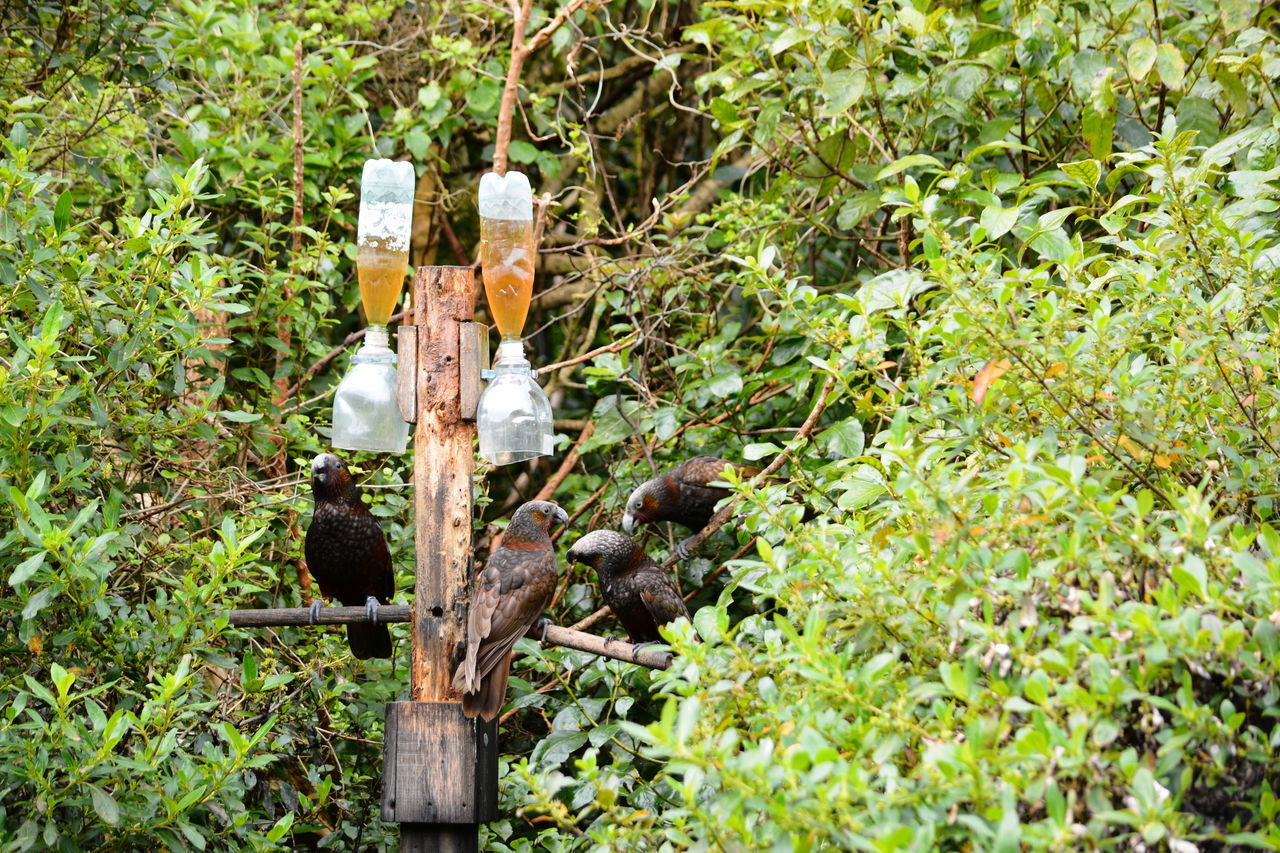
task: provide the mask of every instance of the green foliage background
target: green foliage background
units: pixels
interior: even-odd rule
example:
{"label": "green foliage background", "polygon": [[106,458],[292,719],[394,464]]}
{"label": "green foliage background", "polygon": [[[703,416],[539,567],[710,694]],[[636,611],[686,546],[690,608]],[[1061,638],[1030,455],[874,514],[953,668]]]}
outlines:
{"label": "green foliage background", "polygon": [[[580,453],[555,495],[575,519],[561,543],[616,521],[632,485],[699,451],[764,462],[786,453],[787,483],[739,486],[745,514],[680,572],[697,614],[671,633],[678,663],[664,674],[526,643],[503,732],[502,820],[484,830],[488,850],[1279,849],[1280,433],[1277,197],[1280,59],[1275,10],[1241,0],[904,2],[588,2],[526,66],[511,154],[550,198],[529,340],[544,365],[637,335],[624,347],[548,377],[564,452]],[[310,501],[302,471],[327,440],[328,397],[346,362],[324,357],[359,325],[352,244],[360,164],[369,156],[411,157],[420,171],[417,262],[469,263],[476,236],[471,190],[487,166],[512,33],[502,5],[407,3],[104,0],[0,6],[0,650],[0,850],[386,849],[396,831],[378,820],[383,704],[405,694],[406,660],[354,663],[336,633],[229,630],[225,607],[302,604],[296,568]],[[357,458],[400,565],[401,600],[411,587],[412,531],[406,459]],[[556,470],[559,461],[483,473],[479,544]],[[568,566],[551,616],[568,625],[597,609],[594,577]],[[300,43],[302,184],[294,186],[294,54]],[[658,532],[647,548],[662,557],[681,533]],[[817,405],[826,406],[811,436],[796,431]]]}

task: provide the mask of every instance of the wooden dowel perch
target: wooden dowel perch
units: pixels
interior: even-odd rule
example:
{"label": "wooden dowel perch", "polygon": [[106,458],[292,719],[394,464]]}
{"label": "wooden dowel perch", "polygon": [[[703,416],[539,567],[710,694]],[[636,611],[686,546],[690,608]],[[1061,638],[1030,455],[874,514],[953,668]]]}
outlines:
{"label": "wooden dowel perch", "polygon": [[[671,663],[672,653],[662,650],[639,647],[627,642],[599,636],[551,624],[547,629],[545,643],[656,669],[668,669]],[[244,627],[304,626],[309,624],[310,608],[259,609],[234,610],[227,612],[231,626]],[[321,607],[315,624],[330,625],[365,622],[369,621],[365,606],[349,607]],[[383,605],[378,608],[378,621],[382,623],[405,623],[411,621],[412,607],[405,605]],[[526,636],[535,639],[540,639],[541,629],[536,625]]]}

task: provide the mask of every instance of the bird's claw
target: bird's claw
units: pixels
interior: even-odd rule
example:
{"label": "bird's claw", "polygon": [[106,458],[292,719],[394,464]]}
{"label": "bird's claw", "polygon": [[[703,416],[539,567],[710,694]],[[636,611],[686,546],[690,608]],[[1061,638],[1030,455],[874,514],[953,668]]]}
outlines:
{"label": "bird's claw", "polygon": [[692,556],[689,550],[688,545],[689,540],[684,540],[677,544],[675,548],[675,552],[678,558],[682,561],[688,561],[692,559]]}
{"label": "bird's claw", "polygon": [[320,609],[322,605],[322,599],[316,598],[311,603],[308,609],[308,625],[313,626],[317,624],[320,616]]}
{"label": "bird's claw", "polygon": [[367,617],[371,623],[377,624],[378,620],[378,613],[379,603],[376,597],[372,596],[368,596],[365,604]]}
{"label": "bird's claw", "polygon": [[631,653],[633,662],[639,662],[640,654],[644,648],[650,646],[661,645],[661,641],[646,641],[633,644]]}
{"label": "bird's claw", "polygon": [[547,632],[551,624],[549,618],[543,617],[540,621],[540,625],[541,629],[540,634],[540,643],[545,646],[546,644],[546,638]]}

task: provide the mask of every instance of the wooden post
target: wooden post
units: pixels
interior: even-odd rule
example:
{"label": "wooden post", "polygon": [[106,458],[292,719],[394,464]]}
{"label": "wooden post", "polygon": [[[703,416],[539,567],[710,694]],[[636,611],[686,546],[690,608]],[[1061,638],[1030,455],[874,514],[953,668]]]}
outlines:
{"label": "wooden post", "polygon": [[496,819],[496,726],[465,719],[451,682],[465,635],[466,605],[474,573],[472,562],[472,487],[474,426],[461,418],[461,328],[473,320],[474,276],[470,267],[419,267],[414,280],[413,302],[417,336],[417,377],[414,479],[415,497],[416,572],[412,638],[411,702],[391,703],[387,712],[382,818],[401,823],[401,851],[459,853],[478,850],[478,823]]}

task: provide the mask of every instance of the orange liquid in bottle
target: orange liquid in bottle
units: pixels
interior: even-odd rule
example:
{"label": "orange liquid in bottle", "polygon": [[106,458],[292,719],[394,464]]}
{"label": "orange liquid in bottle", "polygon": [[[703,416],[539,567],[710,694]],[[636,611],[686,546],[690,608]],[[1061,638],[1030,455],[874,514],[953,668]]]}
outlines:
{"label": "orange liquid in bottle", "polygon": [[531,298],[534,269],[533,220],[505,220],[482,218],[480,254],[483,278],[490,313],[503,338],[519,337],[525,323]]}
{"label": "orange liquid in bottle", "polygon": [[407,268],[407,252],[395,252],[385,249],[378,240],[359,244],[357,259],[358,276],[362,302],[366,313],[366,322],[371,325],[386,325],[393,314],[402,289]]}

